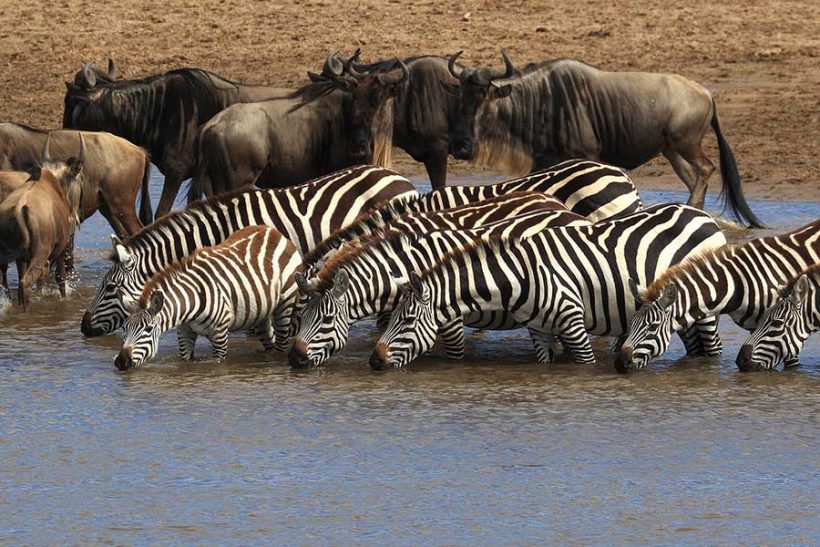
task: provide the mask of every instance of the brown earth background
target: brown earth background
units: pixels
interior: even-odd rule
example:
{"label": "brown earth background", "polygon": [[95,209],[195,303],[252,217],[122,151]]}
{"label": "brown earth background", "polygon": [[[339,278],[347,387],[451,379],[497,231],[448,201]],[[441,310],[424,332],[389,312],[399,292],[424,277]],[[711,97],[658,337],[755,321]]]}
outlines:
{"label": "brown earth background", "polygon": [[[113,57],[125,78],[136,78],[185,66],[201,67],[238,81],[296,86],[304,82],[307,69],[318,71],[328,53],[340,47],[345,53],[361,46],[365,61],[414,54],[447,54],[464,49],[463,63],[501,65],[500,48],[506,48],[517,65],[559,57],[577,58],[608,70],[634,70],[678,73],[701,83],[715,94],[724,131],[736,155],[749,197],[820,201],[820,1],[671,1],[643,0],[572,2],[567,1],[411,2],[400,0],[365,0],[340,3],[304,0],[283,3],[255,0],[224,2],[213,0],[126,1],[70,0],[41,1],[7,0],[0,4],[0,120],[57,128],[62,120],[64,84],[84,62],[94,61],[105,67],[106,57]],[[657,159],[633,173],[640,188],[685,188],[664,160]],[[398,153],[395,168],[408,174],[423,172],[423,166]],[[706,144],[710,157],[717,163],[716,142],[710,133]],[[451,172],[466,173],[472,168],[451,160]],[[719,190],[719,175],[710,179],[712,191]]]}

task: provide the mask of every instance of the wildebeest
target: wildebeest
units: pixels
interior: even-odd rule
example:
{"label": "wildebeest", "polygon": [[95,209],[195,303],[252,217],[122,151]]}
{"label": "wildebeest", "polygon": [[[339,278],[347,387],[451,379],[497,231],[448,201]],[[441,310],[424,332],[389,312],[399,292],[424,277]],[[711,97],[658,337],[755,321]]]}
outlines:
{"label": "wildebeest", "polygon": [[110,83],[118,79],[118,73],[113,59],[109,58],[107,70],[103,70],[97,67],[94,62],[84,64],[74,77],[74,84],[79,86],[83,85],[87,78],[85,71],[90,69],[94,76],[96,83]]}
{"label": "wildebeest", "polygon": [[45,277],[49,262],[53,262],[61,295],[65,296],[66,259],[64,255],[74,230],[80,224],[79,215],[82,186],[83,162],[86,151],[84,141],[81,135],[79,157],[73,157],[65,162],[52,160],[49,156],[49,143],[47,138],[43,149],[41,169],[37,178],[32,178],[7,195],[0,205],[0,266],[4,283],[6,282],[6,270],[9,263],[16,262],[18,273],[18,301],[25,311],[29,306],[31,285]]}
{"label": "wildebeest", "polygon": [[101,82],[90,65],[85,65],[74,83],[66,82],[65,105],[63,127],[93,131],[109,131],[147,149],[153,161],[166,178],[156,216],[162,216],[171,209],[182,181],[193,176],[196,156],[196,141],[200,126],[226,107],[235,103],[258,101],[288,95],[293,90],[283,88],[237,83],[207,71],[194,68],[184,68],[136,80],[117,80]]}
{"label": "wildebeest", "polygon": [[704,87],[679,75],[635,72],[607,72],[576,60],[565,59],[527,65],[520,71],[515,69],[508,55],[502,51],[506,69],[461,69],[454,65],[461,52],[450,57],[450,73],[461,85],[446,84],[461,100],[453,127],[451,150],[454,156],[513,171],[524,172],[574,158],[587,158],[629,169],[637,167],[662,153],[690,190],[689,205],[703,208],[708,179],[716,167],[702,151],[702,140],[710,124],[717,138],[724,196],[727,205],[736,218],[748,221],[754,228],[763,226],[746,203],[734,157],[722,133],[713,97]]}
{"label": "wildebeest", "polygon": [[[447,92],[442,82],[450,80],[447,57],[421,56],[395,60],[382,61],[368,65],[358,65],[354,62],[350,63],[347,71],[359,81],[354,90],[354,103],[351,121],[353,138],[351,146],[360,153],[367,148],[374,150],[380,146],[378,139],[388,137],[392,128],[392,142],[407,152],[413,159],[424,163],[433,188],[438,189],[446,185],[447,157],[449,152],[451,125],[458,108],[458,98]],[[381,114],[382,110],[392,110],[392,127],[383,128],[378,132],[374,132],[373,118]]]}
{"label": "wildebeest", "polygon": [[[203,194],[210,196],[252,184],[264,188],[291,186],[352,165],[363,164],[387,165],[388,161],[384,155],[389,149],[389,143],[375,152],[370,149],[353,150],[350,144],[350,120],[353,97],[343,79],[343,63],[332,54],[326,62],[334,72],[333,79],[311,75],[312,81],[287,97],[262,102],[232,105],[215,116],[200,129],[197,173],[189,189],[189,200],[197,199]],[[372,116],[373,126],[384,127],[383,117]]]}
{"label": "wildebeest", "polygon": [[[99,210],[108,221],[116,233],[122,237],[131,235],[153,221],[149,193],[150,159],[143,149],[122,138],[103,132],[81,132],[66,130],[45,131],[13,123],[0,123],[0,169],[36,173],[39,168],[41,151],[48,139],[51,155],[54,159],[65,161],[79,148],[79,136],[83,137],[87,151],[84,159],[82,199],[79,220],[83,221]],[[141,203],[138,215],[136,211],[136,199],[139,192]]]}

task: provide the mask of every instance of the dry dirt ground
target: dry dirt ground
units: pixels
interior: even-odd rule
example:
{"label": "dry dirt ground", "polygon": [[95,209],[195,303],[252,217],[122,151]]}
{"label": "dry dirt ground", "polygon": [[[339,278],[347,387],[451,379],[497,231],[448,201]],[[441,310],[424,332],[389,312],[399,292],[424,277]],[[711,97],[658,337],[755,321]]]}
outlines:
{"label": "dry dirt ground", "polygon": [[[319,0],[266,1],[172,0],[52,0],[5,0],[0,6],[0,119],[56,128],[61,122],[64,85],[83,62],[113,57],[126,77],[135,78],[183,66],[203,67],[238,81],[298,84],[304,81],[306,69],[318,70],[328,52],[338,48],[348,52],[362,46],[365,60],[422,53],[446,54],[465,49],[464,63],[500,65],[499,48],[507,48],[516,64],[559,57],[575,57],[605,69],[675,72],[700,82],[715,94],[724,131],[736,154],[748,196],[820,201],[820,3],[816,0],[728,1],[660,0],[588,1],[453,1],[353,0],[342,3]],[[633,173],[640,187],[683,187],[663,160],[656,160]],[[400,155],[396,168],[412,175],[424,169]],[[717,162],[715,140],[708,136],[709,156]],[[720,187],[717,175],[711,179],[713,191]],[[465,172],[466,166],[456,164],[455,171]]]}

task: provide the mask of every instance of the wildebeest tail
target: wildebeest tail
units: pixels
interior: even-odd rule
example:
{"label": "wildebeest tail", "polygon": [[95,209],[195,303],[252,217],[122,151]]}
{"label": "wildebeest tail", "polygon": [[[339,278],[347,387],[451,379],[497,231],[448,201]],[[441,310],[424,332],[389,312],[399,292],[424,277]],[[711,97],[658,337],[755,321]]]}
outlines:
{"label": "wildebeest tail", "polygon": [[22,244],[23,249],[29,249],[31,242],[31,234],[32,232],[29,217],[29,209],[28,205],[23,205],[16,209],[17,222],[21,232]]}
{"label": "wildebeest tail", "polygon": [[188,188],[188,203],[201,199],[204,195],[206,199],[223,191],[227,191],[233,188],[224,188],[214,189],[212,179],[214,174],[221,176],[227,173],[227,163],[224,153],[218,144],[212,144],[215,140],[212,135],[210,123],[201,127],[196,143],[197,155],[196,171]]}
{"label": "wildebeest tail", "polygon": [[150,159],[146,153],[145,160],[145,164],[141,187],[139,217],[142,224],[146,226],[153,222],[153,212],[150,199],[150,189],[149,185],[150,181],[150,172],[151,164]]}
{"label": "wildebeest tail", "polygon": [[753,228],[762,228],[766,227],[751,210],[745,198],[735,158],[728,143],[722,133],[715,101],[712,97],[713,112],[711,124],[716,136],[719,148],[722,184],[721,197],[723,201],[724,210],[728,207],[735,218],[741,221],[747,221]]}

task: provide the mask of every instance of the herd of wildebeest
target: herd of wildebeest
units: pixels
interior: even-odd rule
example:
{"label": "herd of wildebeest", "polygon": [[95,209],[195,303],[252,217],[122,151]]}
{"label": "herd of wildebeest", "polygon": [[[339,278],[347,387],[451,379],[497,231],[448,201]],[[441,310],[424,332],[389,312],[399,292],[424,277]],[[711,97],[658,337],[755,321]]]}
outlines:
{"label": "herd of wildebeest", "polygon": [[[252,331],[268,349],[289,350],[289,361],[294,367],[319,366],[346,345],[350,324],[374,315],[382,332],[369,360],[372,368],[401,367],[431,349],[439,336],[449,358],[464,357],[465,326],[481,330],[527,328],[539,362],[552,362],[559,348],[574,362],[595,363],[589,334],[612,337],[618,371],[637,370],[665,351],[674,332],[680,336],[689,355],[720,355],[719,316],[725,314],[751,333],[736,357],[741,371],[797,365],[802,344],[820,325],[820,220],[792,232],[731,246],[712,217],[702,211],[708,180],[716,168],[701,148],[710,127],[717,139],[725,210],[752,227],[763,227],[746,202],[734,156],[722,132],[714,98],[700,85],[679,75],[604,71],[576,60],[553,60],[519,67],[502,51],[504,68],[469,68],[459,63],[461,52],[448,57],[422,56],[363,63],[358,50],[347,59],[335,51],[299,89],[237,83],[204,70],[184,68],[135,80],[121,78],[110,59],[107,71],[86,63],[66,85],[62,130],[45,131],[14,123],[0,123],[0,264],[6,291],[8,263],[17,263],[19,306],[28,309],[32,286],[46,280],[53,269],[62,295],[73,265],[73,236],[80,223],[99,210],[113,227],[111,265],[83,317],[80,329],[86,337],[125,332],[115,366],[124,370],[140,366],[156,354],[161,333],[176,328],[181,358],[192,359],[197,336],[207,336],[218,360],[226,356],[229,331]],[[662,154],[690,190],[689,203],[644,207],[626,171]],[[447,186],[448,155],[520,177],[484,186]],[[409,181],[388,167],[394,144],[425,166],[434,191],[420,196]],[[166,177],[155,220],[149,197],[149,174],[152,162]],[[186,209],[171,211],[183,181],[191,178]]]}

